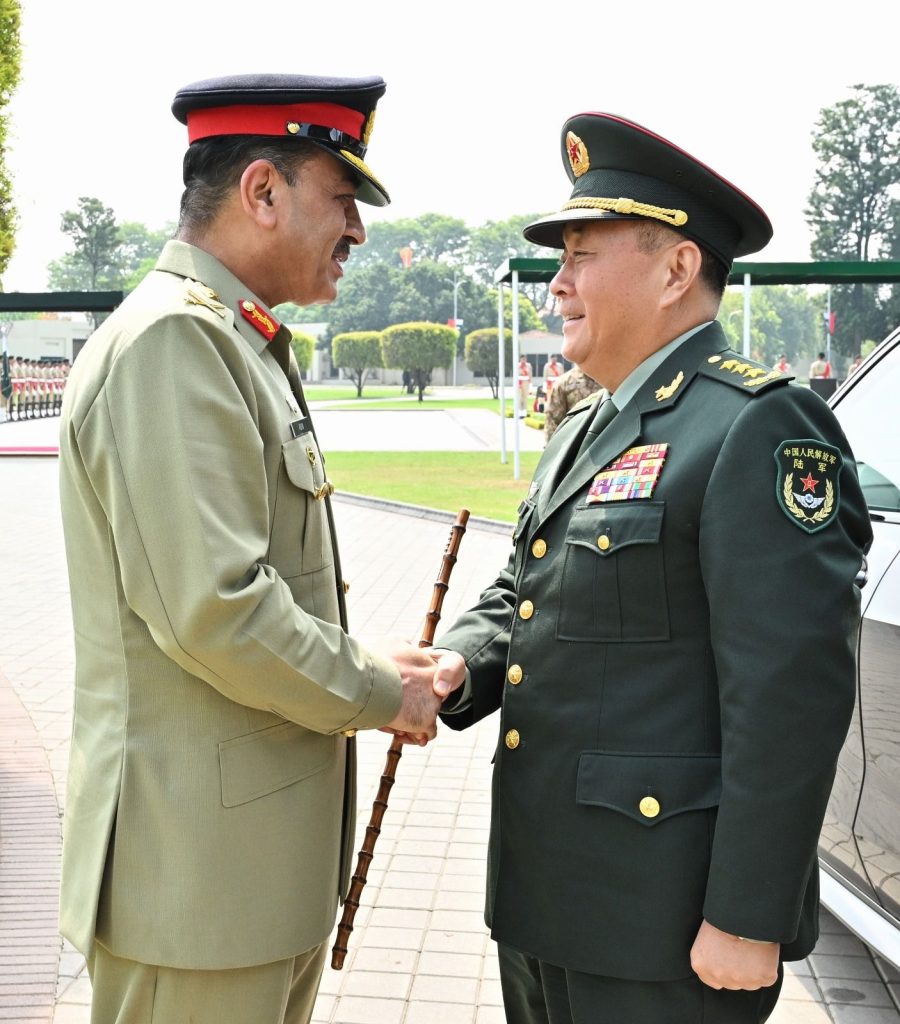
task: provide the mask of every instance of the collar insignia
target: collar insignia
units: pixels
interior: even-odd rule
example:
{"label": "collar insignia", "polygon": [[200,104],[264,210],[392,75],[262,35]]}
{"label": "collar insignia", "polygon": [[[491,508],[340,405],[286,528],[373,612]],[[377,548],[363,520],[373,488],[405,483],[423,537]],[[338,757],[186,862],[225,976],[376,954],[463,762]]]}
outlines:
{"label": "collar insignia", "polygon": [[677,375],[669,385],[660,387],[656,390],[655,395],[657,401],[661,402],[671,398],[681,385],[684,379],[684,375],[683,371],[679,371]]}
{"label": "collar insignia", "polygon": [[242,316],[260,333],[269,341],[273,339],[281,325],[276,318],[254,302],[244,299],[239,301],[239,309]]}

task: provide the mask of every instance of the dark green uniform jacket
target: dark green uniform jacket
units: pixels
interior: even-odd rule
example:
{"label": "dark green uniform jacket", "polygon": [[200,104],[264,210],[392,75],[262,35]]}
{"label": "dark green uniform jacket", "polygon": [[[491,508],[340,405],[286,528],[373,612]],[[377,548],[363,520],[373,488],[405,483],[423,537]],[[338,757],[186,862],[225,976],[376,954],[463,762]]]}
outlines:
{"label": "dark green uniform jacket", "polygon": [[452,728],[463,728],[500,709],[500,734],[495,763],[486,917],[495,939],[562,967],[615,977],[660,980],[690,976],[689,951],[703,918],[731,934],[783,943],[783,959],[803,958],[817,939],[817,838],[854,702],[859,594],[854,582],[872,534],[847,441],[828,406],[809,390],[730,351],[716,322],[690,337],[669,356],[567,472],[564,467],[582,441],[595,403],[570,414],[549,442],[519,516],[510,563],[478,601],[439,641],[467,658],[472,693],[443,718]]}

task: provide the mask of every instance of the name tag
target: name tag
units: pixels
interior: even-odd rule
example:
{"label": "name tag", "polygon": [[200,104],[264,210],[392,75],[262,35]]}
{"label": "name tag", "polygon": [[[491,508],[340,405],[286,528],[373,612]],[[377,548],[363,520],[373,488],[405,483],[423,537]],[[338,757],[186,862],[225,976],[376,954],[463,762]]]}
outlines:
{"label": "name tag", "polygon": [[290,423],[290,429],[292,437],[296,438],[310,431],[311,425],[308,417],[304,416]]}
{"label": "name tag", "polygon": [[669,447],[669,443],[639,446],[625,452],[594,477],[587,495],[588,504],[651,498],[665,462]]}

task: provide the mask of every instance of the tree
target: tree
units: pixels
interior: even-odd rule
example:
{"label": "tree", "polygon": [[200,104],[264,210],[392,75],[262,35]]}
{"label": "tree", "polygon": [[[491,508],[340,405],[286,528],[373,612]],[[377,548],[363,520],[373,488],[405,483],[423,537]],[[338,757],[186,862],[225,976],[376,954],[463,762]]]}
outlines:
{"label": "tree", "polygon": [[21,53],[20,34],[21,12],[18,0],[0,0],[0,279],[6,270],[15,248],[15,232],[17,224],[17,215],[12,196],[12,184],[5,165],[5,155],[7,148],[7,117],[4,111],[19,82],[21,66]]}
{"label": "tree", "polygon": [[367,227],[367,242],[362,248],[352,250],[351,261],[352,266],[368,267],[374,264],[384,264],[391,268],[404,269],[404,264],[401,256],[402,250],[410,249],[411,267],[424,260],[445,263],[451,265],[461,265],[469,237],[469,229],[462,220],[441,214],[429,213],[415,219],[401,219],[391,222],[376,222]]}
{"label": "tree", "polygon": [[357,396],[361,397],[364,384],[370,370],[383,365],[380,332],[374,331],[362,331],[339,334],[332,339],[332,364],[346,370],[357,389]]}
{"label": "tree", "polygon": [[173,223],[168,223],[162,230],[152,231],[140,222],[123,222],[118,229],[119,248],[118,253],[118,278],[124,291],[131,292],[153,268],[166,242],[174,236],[177,226]]}
{"label": "tree", "polygon": [[120,260],[121,256],[119,234],[113,210],[104,206],[100,200],[92,197],[79,197],[77,210],[64,212],[61,219],[61,230],[73,240],[74,250],[69,259],[60,261],[74,275],[81,275],[86,291],[121,287]]}
{"label": "tree", "polygon": [[440,324],[424,322],[412,322],[392,325],[381,333],[383,363],[386,367],[408,370],[412,375],[418,391],[418,400],[422,403],[424,389],[430,378],[432,370],[437,367],[447,367],[451,364],[456,346],[456,332],[454,328]]}
{"label": "tree", "polygon": [[[523,235],[523,228],[540,217],[537,213],[512,217],[504,221],[490,221],[472,231],[466,254],[466,266],[471,268],[474,279],[485,286],[494,286],[494,274],[499,266],[512,257],[553,258],[555,253],[527,241]],[[521,284],[521,289],[528,297],[536,309],[543,310],[550,299],[548,282],[536,282]]]}
{"label": "tree", "polygon": [[303,332],[296,331],[292,333],[291,347],[295,356],[298,366],[301,371],[307,371],[310,367],[312,363],[312,358],[316,343],[316,339],[312,336]]}
{"label": "tree", "polygon": [[[900,181],[900,90],[894,85],[857,85],[852,87],[850,97],[822,110],[814,131],[812,144],[819,161],[814,187],[809,196],[806,218],[814,233],[812,256],[824,260],[865,260],[888,258],[897,251],[897,230],[900,225],[900,198],[896,194]],[[858,352],[863,339],[884,337],[890,326],[888,315],[896,289],[852,284],[832,288],[832,307],[836,321],[835,346],[847,355]]]}
{"label": "tree", "polygon": [[[470,332],[465,339],[465,363],[474,375],[487,377],[493,398],[498,398],[499,382],[499,363],[498,328],[486,328]],[[504,367],[506,373],[512,373],[512,331],[508,328],[504,328]]]}

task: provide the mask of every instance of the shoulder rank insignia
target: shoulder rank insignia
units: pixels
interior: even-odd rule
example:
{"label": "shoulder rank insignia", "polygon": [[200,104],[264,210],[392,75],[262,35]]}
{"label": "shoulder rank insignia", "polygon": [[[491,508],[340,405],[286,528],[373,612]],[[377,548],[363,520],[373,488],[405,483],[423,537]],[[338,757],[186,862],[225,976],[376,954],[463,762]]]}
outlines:
{"label": "shoulder rank insignia", "polygon": [[668,443],[637,446],[626,451],[595,476],[590,486],[586,500],[588,504],[651,498],[665,462],[669,447]]}
{"label": "shoulder rank insignia", "polygon": [[790,521],[810,534],[822,529],[834,519],[839,507],[839,478],[843,462],[841,452],[833,446],[820,441],[808,440],[786,440],[773,452],[777,467],[776,500]]}
{"label": "shoulder rank insignia", "polygon": [[224,319],[226,307],[219,301],[215,291],[207,286],[191,281],[186,281],[186,302],[204,306]]}
{"label": "shoulder rank insignia", "polygon": [[243,299],[239,301],[239,309],[242,316],[260,333],[265,337],[267,341],[271,341],[281,326],[280,322],[271,314],[251,300]]}
{"label": "shoulder rank insignia", "polygon": [[779,372],[752,360],[747,360],[733,352],[726,352],[709,356],[700,367],[700,372],[709,378],[716,379],[750,393],[758,393],[776,384],[786,383],[793,379],[793,375]]}

